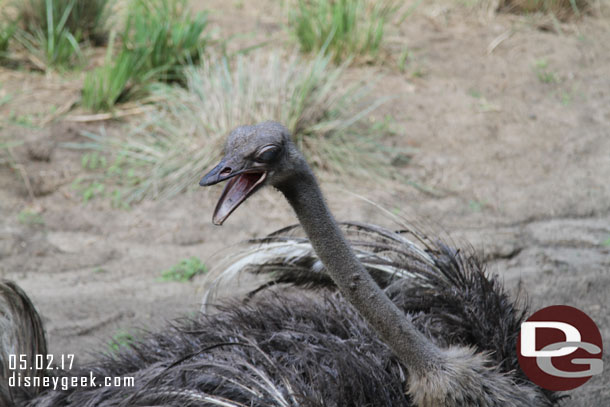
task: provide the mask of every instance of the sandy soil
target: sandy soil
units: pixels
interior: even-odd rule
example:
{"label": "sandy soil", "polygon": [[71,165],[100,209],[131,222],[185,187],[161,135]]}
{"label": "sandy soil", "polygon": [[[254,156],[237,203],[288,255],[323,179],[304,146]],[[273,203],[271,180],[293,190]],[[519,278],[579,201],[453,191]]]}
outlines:
{"label": "sandy soil", "polygon": [[[541,30],[534,19],[505,15],[490,16],[455,5],[435,2],[419,9],[389,36],[392,49],[409,48],[413,56],[403,73],[389,64],[351,67],[347,75],[354,78],[379,77],[374,93],[397,98],[376,113],[380,117],[391,114],[400,134],[387,143],[415,150],[410,163],[395,169],[397,177],[439,192],[434,195],[399,182],[378,187],[348,179],[343,184],[323,183],[330,204],[339,219],[364,221],[391,226],[391,222],[375,208],[345,191],[350,190],[397,212],[431,232],[450,237],[459,244],[469,242],[489,260],[489,270],[499,273],[511,290],[523,286],[533,310],[556,303],[577,306],[595,320],[607,342],[610,337],[610,133],[610,19],[598,16],[562,26],[563,33]],[[211,224],[211,214],[219,189],[201,190],[161,202],[145,202],[128,211],[111,209],[107,203],[94,201],[85,206],[70,184],[80,171],[80,153],[62,148],[61,142],[80,140],[81,131],[101,124],[83,126],[58,120],[38,128],[27,123],[39,124],[78,95],[79,76],[44,75],[0,68],[0,99],[7,94],[12,98],[0,106],[0,141],[28,141],[11,151],[17,170],[0,165],[0,277],[16,280],[29,294],[44,317],[52,352],[74,353],[81,362],[90,358],[89,352],[107,349],[110,336],[139,327],[157,329],[173,318],[194,312],[199,308],[202,282],[170,283],[157,281],[160,272],[186,257],[197,256],[210,266],[244,238],[263,235],[296,220],[285,202],[269,190],[243,205],[221,229]],[[211,21],[224,34],[247,33],[240,40],[245,44],[269,37],[281,40],[285,35],[277,19],[281,14],[271,1],[255,9],[240,2],[205,2],[212,9]],[[567,406],[603,406],[610,402],[610,367],[572,394]],[[44,224],[24,223],[17,214],[26,209],[40,214]],[[553,75],[553,83],[545,83],[537,73],[541,69]],[[102,123],[113,131],[121,131],[121,123]],[[30,198],[22,176],[28,177],[34,197]]]}

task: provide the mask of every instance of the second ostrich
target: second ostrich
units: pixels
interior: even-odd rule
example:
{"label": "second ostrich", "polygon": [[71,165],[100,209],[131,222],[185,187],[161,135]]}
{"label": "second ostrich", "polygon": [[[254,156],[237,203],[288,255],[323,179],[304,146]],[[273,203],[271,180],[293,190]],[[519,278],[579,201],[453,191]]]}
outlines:
{"label": "second ostrich", "polygon": [[[220,312],[177,324],[162,332],[146,335],[115,356],[103,356],[85,368],[51,373],[60,377],[89,376],[133,376],[136,387],[71,387],[62,391],[36,388],[15,389],[0,385],[0,401],[10,406],[270,406],[542,406],[551,406],[558,397],[530,383],[517,368],[515,341],[522,315],[495,281],[488,279],[476,258],[455,251],[439,243],[418,249],[400,234],[365,225],[338,225],[329,211],[313,173],[282,124],[268,122],[236,128],[229,136],[222,161],[199,182],[203,186],[227,182],[213,214],[213,222],[221,225],[240,204],[266,184],[277,188],[293,207],[307,238],[293,238],[286,229],[263,240],[252,257],[242,257],[233,267],[245,265],[254,272],[274,272],[276,282],[328,287],[335,284],[341,294],[326,289],[314,295],[299,296],[271,293],[246,303],[231,303],[220,308]],[[7,380],[6,356],[11,353],[44,348],[44,336],[33,307],[18,312],[28,298],[14,285],[0,282],[0,327],[6,340],[0,344],[0,384]],[[291,260],[283,253],[274,256],[269,247],[281,248],[282,244],[290,245]],[[388,253],[395,254],[406,262],[392,262]],[[297,246],[304,251],[294,256]]]}

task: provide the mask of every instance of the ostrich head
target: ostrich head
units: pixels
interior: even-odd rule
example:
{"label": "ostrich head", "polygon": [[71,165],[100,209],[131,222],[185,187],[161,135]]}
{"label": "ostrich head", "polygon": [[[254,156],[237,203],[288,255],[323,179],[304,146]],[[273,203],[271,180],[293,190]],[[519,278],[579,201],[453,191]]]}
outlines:
{"label": "ostrich head", "polygon": [[204,187],[228,180],[216,206],[213,217],[214,224],[221,225],[239,205],[263,186],[269,184],[277,187],[302,170],[308,170],[307,165],[293,142],[287,129],[277,122],[265,122],[254,125],[241,126],[231,131],[224,149],[225,155],[221,162],[202,178],[199,184]]}

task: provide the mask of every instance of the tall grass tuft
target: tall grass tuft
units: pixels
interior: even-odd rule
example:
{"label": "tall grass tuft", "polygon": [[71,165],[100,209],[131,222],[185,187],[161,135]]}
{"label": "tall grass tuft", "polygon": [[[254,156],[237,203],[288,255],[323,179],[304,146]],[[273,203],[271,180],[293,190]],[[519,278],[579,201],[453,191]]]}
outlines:
{"label": "tall grass tuft", "polygon": [[[55,16],[62,16],[69,9],[70,11],[65,22],[65,29],[75,36],[85,40],[89,40],[95,45],[102,45],[106,42],[108,33],[108,20],[111,10],[112,0],[52,0],[52,11]],[[47,4],[47,0],[22,0],[20,5],[19,16],[26,30],[33,34],[39,31],[48,32]]]}
{"label": "tall grass tuft", "polygon": [[125,28],[121,36],[123,42],[117,55],[113,56],[114,35],[112,37],[104,65],[89,73],[84,81],[82,102],[84,106],[93,110],[109,110],[118,102],[146,93],[149,86],[156,82],[177,82],[185,85],[184,67],[200,62],[208,38],[203,34],[207,24],[207,16],[203,13],[192,16],[186,6],[186,0],[134,0],[130,7]]}
{"label": "tall grass tuft", "polygon": [[[233,64],[222,58],[205,61],[201,68],[187,70],[187,89],[165,86],[156,91],[165,97],[158,110],[123,137],[89,135],[93,143],[88,146],[110,154],[118,164],[112,175],[107,172],[101,176],[120,185],[122,198],[129,202],[143,199],[172,196],[195,185],[205,170],[217,160],[223,143],[228,133],[238,125],[275,119],[287,125],[296,141],[314,165],[330,173],[366,176],[383,171],[388,160],[379,138],[387,134],[387,129],[383,124],[373,125],[369,122],[370,113],[386,100],[368,100],[368,87],[361,83],[347,86],[340,79],[346,65],[334,66],[329,55],[320,54],[312,60],[304,60],[296,55],[286,58],[277,54],[267,55],[258,53],[236,58]],[[131,175],[127,181],[124,177],[129,171]]]}
{"label": "tall grass tuft", "polygon": [[76,2],[76,0],[69,0],[66,7],[62,9],[52,0],[41,0],[36,4],[43,8],[39,12],[45,12],[45,26],[28,27],[28,31],[21,31],[18,37],[21,43],[27,48],[31,55],[30,60],[41,69],[45,70],[49,67],[59,67],[66,68],[75,65],[82,57],[81,50],[79,44],[80,36],[79,32],[74,33],[70,31],[66,24]]}
{"label": "tall grass tuft", "polygon": [[143,54],[145,61],[141,70],[142,74],[151,75],[155,81],[169,82],[176,81],[184,83],[183,66],[199,63],[208,38],[202,35],[207,25],[207,15],[203,13],[192,16],[186,5],[186,0],[135,0],[129,13],[124,34],[125,47],[130,51]]}
{"label": "tall grass tuft", "polygon": [[107,50],[104,65],[98,67],[86,75],[83,86],[82,93],[81,104],[86,107],[94,111],[105,110],[109,110],[118,102],[129,99],[134,93],[138,91],[138,84],[134,82],[134,78],[138,78],[137,74],[140,70],[143,63],[142,55],[137,52],[131,52],[124,50],[115,57],[113,56],[114,33],[110,35],[110,45]]}
{"label": "tall grass tuft", "polygon": [[397,8],[394,1],[383,0],[375,2],[368,0],[296,0],[296,4],[291,9],[289,13],[290,24],[303,52],[317,52],[324,48],[332,55],[335,62],[340,62],[351,56],[367,56],[373,58],[377,56],[384,35],[384,31],[390,15]]}

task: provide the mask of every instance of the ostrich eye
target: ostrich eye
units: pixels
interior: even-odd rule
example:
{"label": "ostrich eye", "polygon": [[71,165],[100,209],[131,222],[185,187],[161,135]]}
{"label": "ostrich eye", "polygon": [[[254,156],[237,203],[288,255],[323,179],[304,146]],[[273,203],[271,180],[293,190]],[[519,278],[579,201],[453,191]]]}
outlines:
{"label": "ostrich eye", "polygon": [[280,148],[276,146],[266,146],[258,152],[254,160],[260,163],[270,163],[278,158],[280,152]]}

